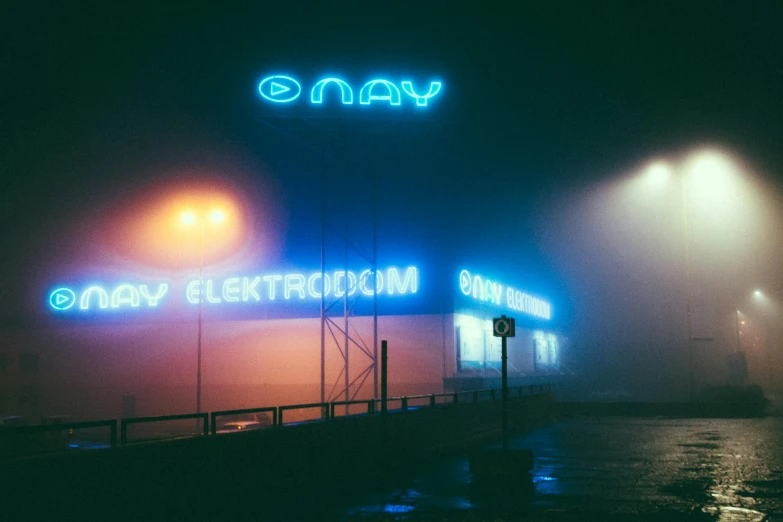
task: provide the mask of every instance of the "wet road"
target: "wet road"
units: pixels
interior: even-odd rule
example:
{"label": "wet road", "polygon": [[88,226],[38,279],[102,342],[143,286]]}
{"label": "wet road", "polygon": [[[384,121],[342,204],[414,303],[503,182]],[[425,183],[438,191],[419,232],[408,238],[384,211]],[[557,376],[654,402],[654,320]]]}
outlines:
{"label": "wet road", "polygon": [[499,487],[482,488],[472,483],[467,456],[445,459],[423,471],[401,478],[384,492],[357,500],[351,508],[335,513],[337,519],[359,520],[650,520],[783,521],[783,418],[747,419],[674,419],[615,417],[571,420],[540,429],[512,440],[512,447],[531,449],[536,457],[531,483],[508,486],[510,493],[497,494]]}

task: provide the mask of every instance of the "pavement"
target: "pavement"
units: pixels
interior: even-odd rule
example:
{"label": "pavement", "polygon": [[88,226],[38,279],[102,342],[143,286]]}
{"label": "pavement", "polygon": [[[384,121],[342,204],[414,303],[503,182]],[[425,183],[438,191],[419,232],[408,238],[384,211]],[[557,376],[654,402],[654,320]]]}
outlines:
{"label": "pavement", "polygon": [[690,419],[605,417],[574,419],[548,426],[512,439],[510,447],[531,449],[535,455],[534,466],[528,483],[484,485],[474,484],[466,455],[454,456],[398,479],[381,492],[355,499],[349,507],[333,513],[334,520],[624,520],[783,521],[783,417],[746,419]]}

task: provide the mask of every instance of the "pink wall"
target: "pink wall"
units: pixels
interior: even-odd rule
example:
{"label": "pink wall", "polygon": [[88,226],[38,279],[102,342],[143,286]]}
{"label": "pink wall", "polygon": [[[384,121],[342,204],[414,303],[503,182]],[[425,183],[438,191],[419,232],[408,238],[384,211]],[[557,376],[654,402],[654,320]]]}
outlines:
{"label": "pink wall", "polygon": [[[21,413],[30,416],[64,414],[76,419],[116,418],[121,415],[122,394],[136,395],[136,415],[156,415],[194,412],[195,408],[197,327],[195,322],[163,324],[85,326],[6,331],[0,334],[0,348],[15,358],[22,351],[36,352],[39,357],[39,371],[30,373],[7,372],[0,391],[6,398],[22,392],[37,395],[37,404],[24,407],[12,406],[0,414]],[[204,322],[202,349],[202,411],[315,402],[320,401],[320,319],[302,319]],[[379,316],[379,356],[381,339],[389,340],[389,396],[441,392],[444,373],[453,374],[453,321],[450,315]],[[327,329],[326,394],[330,393],[342,367],[342,357]],[[370,359],[352,344],[349,354],[351,381],[369,366]],[[372,351],[372,317],[351,318],[351,332],[355,329]],[[371,398],[373,389],[371,373],[356,398]],[[338,341],[343,342],[344,336],[335,329]],[[345,387],[341,376],[336,391]],[[344,399],[334,391],[332,400]],[[335,320],[342,328],[342,319]]]}

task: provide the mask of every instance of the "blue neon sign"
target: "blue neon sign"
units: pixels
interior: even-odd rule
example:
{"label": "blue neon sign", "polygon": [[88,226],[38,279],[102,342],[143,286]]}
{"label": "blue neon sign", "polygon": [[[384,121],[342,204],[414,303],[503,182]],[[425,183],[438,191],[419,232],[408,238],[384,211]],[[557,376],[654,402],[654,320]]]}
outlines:
{"label": "blue neon sign", "polygon": [[536,317],[544,319],[551,319],[552,308],[550,303],[541,299],[534,297],[511,286],[505,287],[498,282],[485,278],[480,275],[471,274],[468,270],[462,270],[459,274],[459,284],[461,292],[466,296],[475,300],[521,312]]}
{"label": "blue neon sign", "polygon": [[[307,273],[301,272],[278,273],[189,280],[185,286],[184,301],[191,304],[198,304],[201,296],[205,305],[210,306],[225,303],[251,303],[283,301],[302,301],[320,299],[322,294],[326,297],[338,298],[344,296],[370,297],[374,295],[401,296],[417,294],[419,286],[419,270],[414,266],[404,268],[390,267],[384,270],[378,270],[374,278],[372,270],[366,269],[358,272],[341,270],[326,272],[322,275],[320,271]],[[136,309],[155,308],[168,297],[169,283],[162,282],[157,284],[136,284],[123,283],[112,286],[92,285],[82,288],[58,287],[49,294],[48,301],[50,308],[61,313],[73,308],[86,312],[117,309],[131,310]]]}
{"label": "blue neon sign", "polygon": [[[429,107],[429,103],[440,94],[443,84],[439,81],[430,81],[425,94],[420,94],[412,81],[407,79],[399,82],[400,87],[393,81],[383,78],[375,78],[367,81],[359,88],[358,100],[360,105],[386,106],[397,107],[403,105],[403,100],[412,100],[415,106],[421,108]],[[354,104],[354,90],[346,80],[335,76],[328,76],[315,82],[310,90],[309,103],[315,105],[337,104],[345,106]],[[277,104],[289,104],[297,101],[302,91],[302,84],[292,76],[278,75],[271,75],[261,79],[258,85],[258,91],[263,100]],[[403,93],[408,96],[403,98]]]}
{"label": "blue neon sign", "polygon": [[278,103],[286,103],[291,102],[297,99],[301,93],[301,85],[294,79],[288,76],[280,75],[275,75],[263,79],[258,86],[258,91],[263,98],[271,102]]}

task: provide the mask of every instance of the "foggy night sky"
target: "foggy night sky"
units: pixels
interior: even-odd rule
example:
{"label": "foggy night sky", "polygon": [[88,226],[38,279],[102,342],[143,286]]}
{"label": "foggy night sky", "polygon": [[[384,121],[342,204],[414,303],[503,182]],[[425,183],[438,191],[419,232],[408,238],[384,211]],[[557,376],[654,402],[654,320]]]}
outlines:
{"label": "foggy night sky", "polygon": [[[60,258],[80,262],[79,233],[117,211],[121,201],[173,173],[197,182],[194,164],[215,172],[228,167],[247,192],[275,200],[255,219],[275,221],[284,235],[281,256],[305,213],[297,213],[295,172],[256,120],[255,86],[260,75],[282,69],[302,76],[336,69],[356,78],[377,70],[408,71],[416,78],[442,77],[446,85],[436,123],[384,169],[393,173],[395,208],[405,208],[405,216],[385,220],[390,234],[410,235],[414,244],[431,244],[460,260],[477,251],[477,264],[495,264],[521,286],[551,296],[567,328],[600,360],[600,338],[613,323],[622,339],[634,338],[633,329],[660,323],[661,303],[673,303],[668,316],[680,314],[683,296],[676,291],[681,264],[679,236],[668,243],[627,221],[626,232],[636,240],[618,245],[590,230],[590,197],[660,155],[678,157],[703,144],[721,146],[750,166],[769,200],[765,233],[742,247],[742,259],[752,263],[747,272],[702,252],[703,258],[733,270],[710,275],[729,296],[760,283],[774,295],[783,296],[780,274],[783,245],[778,222],[783,176],[783,40],[780,35],[783,9],[781,2],[572,2],[527,7],[518,2],[484,3],[472,10],[447,2],[340,3],[305,9],[305,3],[289,7],[183,8],[161,5],[121,9],[112,5],[3,7],[1,35],[0,205],[3,245],[0,303],[4,320],[13,322],[23,315],[20,296],[49,282]],[[659,254],[664,258],[653,271],[644,263]]]}

